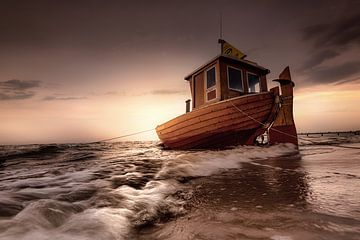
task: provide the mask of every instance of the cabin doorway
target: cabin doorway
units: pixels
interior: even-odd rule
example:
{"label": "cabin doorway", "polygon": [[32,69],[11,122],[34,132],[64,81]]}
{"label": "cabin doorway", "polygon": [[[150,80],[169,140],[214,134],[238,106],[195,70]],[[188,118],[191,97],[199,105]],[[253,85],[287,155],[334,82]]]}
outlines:
{"label": "cabin doorway", "polygon": [[217,81],[216,80],[216,69],[215,65],[206,70],[205,73],[206,80],[205,83],[205,87],[206,91],[205,93],[206,101],[210,101],[216,99],[217,95],[216,88]]}
{"label": "cabin doorway", "polygon": [[204,74],[202,73],[200,73],[196,75],[195,74],[193,83],[194,85],[194,95],[193,108],[196,108],[204,104]]}

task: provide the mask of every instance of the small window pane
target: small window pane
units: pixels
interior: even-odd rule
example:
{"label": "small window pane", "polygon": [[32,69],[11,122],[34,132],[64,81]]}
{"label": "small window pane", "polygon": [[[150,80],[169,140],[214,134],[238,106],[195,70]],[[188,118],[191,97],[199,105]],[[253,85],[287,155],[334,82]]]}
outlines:
{"label": "small window pane", "polygon": [[228,70],[228,74],[229,88],[232,89],[240,91],[243,91],[242,78],[241,72],[240,70],[229,67]]}
{"label": "small window pane", "polygon": [[260,83],[259,76],[249,73],[248,74],[249,91],[250,92],[260,92]]}
{"label": "small window pane", "polygon": [[215,67],[214,67],[210,69],[206,72],[207,76],[207,88],[211,88],[211,87],[215,86],[216,82],[216,78]]}

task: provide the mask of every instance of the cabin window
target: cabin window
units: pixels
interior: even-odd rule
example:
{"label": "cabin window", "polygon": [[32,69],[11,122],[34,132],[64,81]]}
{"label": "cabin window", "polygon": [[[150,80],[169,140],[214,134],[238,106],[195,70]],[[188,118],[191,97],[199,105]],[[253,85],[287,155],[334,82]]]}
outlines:
{"label": "cabin window", "polygon": [[228,65],[227,71],[228,69],[228,85],[229,89],[238,91],[242,92],[244,91],[243,86],[242,78],[242,74],[241,70],[236,68],[230,67]]}
{"label": "cabin window", "polygon": [[207,90],[208,89],[216,85],[216,75],[215,66],[206,71],[207,86]]}
{"label": "cabin window", "polygon": [[211,67],[207,70],[205,71],[206,81],[205,80],[206,86],[206,100],[209,101],[215,99],[216,99],[216,69],[214,65],[213,67]]}
{"label": "cabin window", "polygon": [[260,79],[258,75],[251,73],[247,73],[247,77],[249,89],[249,93],[253,93],[260,92]]}

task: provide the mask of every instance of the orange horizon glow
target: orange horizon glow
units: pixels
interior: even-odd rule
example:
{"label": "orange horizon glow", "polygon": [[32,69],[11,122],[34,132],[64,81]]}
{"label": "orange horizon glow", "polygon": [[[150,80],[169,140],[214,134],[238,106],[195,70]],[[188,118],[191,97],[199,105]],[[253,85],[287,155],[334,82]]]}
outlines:
{"label": "orange horizon glow", "polygon": [[[152,94],[98,97],[73,101],[55,101],[49,102],[37,100],[16,102],[1,102],[2,114],[0,129],[1,136],[0,144],[62,143],[89,142],[120,136],[154,128],[159,125],[185,112],[185,102],[190,96],[187,83],[183,83],[183,91],[178,94],[170,94],[156,95]],[[298,132],[339,131],[360,130],[359,120],[360,116],[360,90],[357,90],[357,85],[351,85],[314,87],[300,89],[294,93],[294,115]],[[122,141],[150,140],[155,141],[159,139],[154,131],[120,139]],[[18,105],[15,109],[13,104]]]}

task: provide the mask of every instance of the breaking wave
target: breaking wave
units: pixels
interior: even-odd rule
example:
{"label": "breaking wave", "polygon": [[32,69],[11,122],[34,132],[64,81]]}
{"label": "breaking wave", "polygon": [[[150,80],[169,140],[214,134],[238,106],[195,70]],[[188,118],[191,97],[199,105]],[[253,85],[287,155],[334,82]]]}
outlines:
{"label": "breaking wave", "polygon": [[165,160],[163,167],[155,177],[159,179],[163,178],[184,177],[191,177],[208,176],[224,169],[239,168],[241,163],[256,160],[266,159],[291,154],[297,154],[298,152],[296,148],[293,144],[281,144],[265,148],[248,146],[238,147],[230,150],[216,151],[205,151],[181,154],[173,159],[169,159]]}
{"label": "breaking wave", "polygon": [[[0,169],[0,239],[130,239],[138,230],[157,224],[163,223],[187,213],[188,200],[192,197],[192,189],[184,183],[184,179],[211,175],[227,169],[241,168],[241,163],[298,153],[294,145],[288,144],[279,145],[266,148],[254,147],[237,147],[229,150],[219,151],[163,151],[154,143],[117,143],[119,144],[67,145],[33,146],[28,149],[21,149],[16,153],[14,149],[8,151],[12,154],[1,156],[8,160]],[[44,165],[37,162],[47,160]]]}

